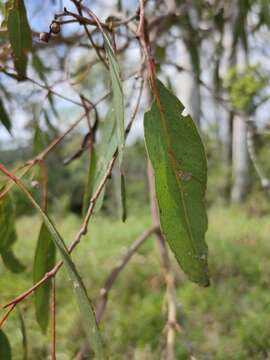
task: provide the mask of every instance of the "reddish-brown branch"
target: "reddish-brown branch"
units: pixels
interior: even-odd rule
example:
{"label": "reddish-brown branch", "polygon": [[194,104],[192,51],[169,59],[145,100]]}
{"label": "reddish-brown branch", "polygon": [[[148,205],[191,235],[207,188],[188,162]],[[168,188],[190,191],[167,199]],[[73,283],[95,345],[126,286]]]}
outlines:
{"label": "reddish-brown branch", "polygon": [[[71,253],[75,247],[79,244],[81,237],[86,234],[89,221],[94,209],[97,199],[104,187],[107,180],[111,175],[112,169],[117,157],[116,153],[109,164],[106,172],[104,176],[95,193],[90,201],[90,204],[88,210],[84,219],[81,227],[74,239],[71,243],[68,248],[69,253]],[[55,275],[62,266],[64,261],[61,261],[56,264],[54,268],[48,272],[35,284],[29,289],[23,293],[6,304],[4,308],[11,306],[20,302],[30,295],[39,287],[48,280],[55,276]],[[1,163],[0,165],[0,169],[5,175],[9,177],[22,189],[23,187],[18,178],[14,177]]]}
{"label": "reddish-brown branch", "polygon": [[14,308],[15,308],[16,304],[12,304],[12,305],[6,312],[0,321],[0,329],[1,329],[4,323],[7,319]]}

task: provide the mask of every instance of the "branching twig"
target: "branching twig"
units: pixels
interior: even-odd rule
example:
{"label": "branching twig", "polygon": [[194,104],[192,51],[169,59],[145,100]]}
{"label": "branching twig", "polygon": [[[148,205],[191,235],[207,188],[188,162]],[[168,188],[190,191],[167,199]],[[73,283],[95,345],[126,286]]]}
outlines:
{"label": "branching twig", "polygon": [[123,257],[118,261],[116,266],[112,270],[105,282],[103,286],[100,290],[100,297],[96,307],[96,316],[97,322],[100,322],[104,313],[108,299],[108,295],[115,281],[121,272],[125,267],[129,261],[139,248],[149,236],[158,231],[160,227],[154,226],[148,230],[144,231],[132,244]]}
{"label": "branching twig", "polygon": [[[104,283],[103,287],[100,290],[100,297],[97,303],[96,310],[96,318],[98,323],[100,322],[105,311],[108,299],[108,296],[111,289],[116,280],[122,271],[126,266],[133,256],[144,242],[149,238],[149,236],[158,231],[159,231],[159,227],[153,227],[145,231],[134,241],[125,254],[117,263],[115,267],[112,270]],[[81,360],[86,358],[89,351],[89,346],[87,342],[84,342],[81,347],[74,360]]]}

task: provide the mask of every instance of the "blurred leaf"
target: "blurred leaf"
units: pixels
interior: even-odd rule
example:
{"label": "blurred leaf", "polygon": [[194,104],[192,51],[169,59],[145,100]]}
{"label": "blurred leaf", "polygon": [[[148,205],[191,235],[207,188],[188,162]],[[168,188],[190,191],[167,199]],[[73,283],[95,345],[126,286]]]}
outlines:
{"label": "blurred leaf", "polygon": [[32,65],[39,77],[46,85],[47,82],[45,74],[46,70],[39,56],[35,53],[33,53],[32,58]]}
{"label": "blurred leaf", "polygon": [[7,360],[11,360],[12,356],[11,355],[11,349],[8,338],[2,330],[0,330],[0,359]]}
{"label": "blurred leaf", "polygon": [[234,22],[233,29],[233,37],[232,54],[234,54],[239,41],[241,41],[246,52],[248,50],[247,31],[247,22],[248,14],[251,8],[252,4],[253,3],[249,0],[239,0],[237,4],[233,4],[233,6],[237,6],[237,12],[238,10],[237,16]]}
{"label": "blurred leaf", "polygon": [[124,223],[127,217],[126,198],[125,179],[124,175],[120,172],[120,169],[114,169],[113,176],[113,181],[115,189],[114,193],[116,198],[117,206],[119,210],[119,214],[122,221]]}
{"label": "blurred leaf", "polygon": [[205,196],[207,176],[207,168],[205,152],[202,142],[196,127],[191,118],[182,116],[184,108],[180,101],[170,92],[164,86],[161,82],[157,80],[157,98],[154,102],[150,111],[145,114],[144,124],[146,145],[149,157],[153,166],[161,226],[165,236],[180,265],[191,280],[205,286],[209,285],[207,265],[207,246],[204,239],[207,228],[207,217],[205,205]]}
{"label": "blurred leaf", "polygon": [[19,273],[25,270],[25,266],[18,260],[11,249],[7,250],[2,250],[1,254],[3,262],[8,269],[12,272],[15,273]]}
{"label": "blurred leaf", "polygon": [[1,99],[0,100],[0,121],[6,129],[10,132],[11,128],[11,122],[8,114]]}
{"label": "blurred leaf", "polygon": [[89,162],[89,166],[88,173],[87,182],[84,194],[83,205],[83,213],[85,216],[87,209],[88,209],[91,196],[93,193],[94,186],[95,180],[96,169],[97,165],[97,157],[95,148],[93,147],[90,158]]}
{"label": "blurred leaf", "polygon": [[[55,246],[53,242],[52,237],[47,227],[43,223],[41,227],[36,248],[33,269],[33,282],[36,283],[50,270],[52,269],[55,263]],[[36,317],[39,324],[43,332],[46,333],[49,318],[50,300],[51,284],[51,280],[49,280],[35,291],[35,305]]]}
{"label": "blurred leaf", "polygon": [[114,107],[117,126],[118,145],[119,161],[121,167],[123,156],[123,152],[125,139],[124,116],[124,100],[123,96],[122,83],[120,75],[120,69],[113,49],[111,45],[110,41],[105,33],[103,33],[104,40],[106,53],[108,58],[110,75],[112,87],[113,97],[113,105]]}
{"label": "blurred leaf", "polygon": [[18,261],[12,251],[12,247],[15,242],[17,237],[15,227],[15,212],[13,204],[10,195],[6,194],[0,201],[0,253],[3,261],[7,268],[11,271],[16,273],[20,272],[24,270],[24,266]]}
{"label": "blurred leaf", "polygon": [[24,320],[23,315],[19,306],[17,306],[19,318],[21,331],[22,335],[23,354],[23,360],[27,360],[28,358],[28,346],[27,337],[26,328]]}
{"label": "blurred leaf", "polygon": [[47,98],[53,114],[54,114],[56,118],[60,118],[59,117],[57,110],[55,106],[54,100],[52,95],[51,92],[48,92]]}
{"label": "blurred leaf", "polygon": [[45,146],[44,143],[43,134],[37,122],[35,121],[34,125],[35,129],[34,128],[33,146],[33,155],[38,155],[43,150]]}
{"label": "blurred leaf", "polygon": [[49,131],[50,131],[52,137],[54,138],[58,136],[59,134],[57,129],[52,123],[48,115],[47,110],[46,112],[43,108],[43,111],[45,122],[47,126]]}
{"label": "blurred leaf", "polygon": [[25,6],[23,0],[14,0],[12,7],[9,11],[8,18],[8,31],[10,43],[13,51],[13,55],[15,67],[17,71],[19,78],[22,79],[26,76],[27,60],[27,52],[31,51],[32,45],[32,37],[31,30],[28,23],[26,11]]}
{"label": "blurred leaf", "polygon": [[62,258],[64,264],[70,277],[76,298],[81,314],[82,324],[85,330],[87,337],[87,339],[95,354],[97,359],[105,359],[104,349],[98,326],[96,322],[95,314],[91,303],[86,291],[86,289],[78,272],[72,260],[65,244],[62,238],[52,222],[46,214],[40,207],[36,201],[32,197],[31,202],[36,209],[42,217],[43,221],[47,228],[50,233],[55,245],[57,248]]}

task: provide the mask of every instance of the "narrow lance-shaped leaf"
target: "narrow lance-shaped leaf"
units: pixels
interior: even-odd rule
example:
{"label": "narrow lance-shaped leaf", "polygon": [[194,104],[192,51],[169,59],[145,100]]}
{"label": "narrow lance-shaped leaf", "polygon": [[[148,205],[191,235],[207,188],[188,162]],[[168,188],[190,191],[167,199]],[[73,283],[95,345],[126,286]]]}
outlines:
{"label": "narrow lance-shaped leaf", "polygon": [[5,265],[9,270],[15,273],[18,273],[24,270],[25,267],[19,261],[14,255],[12,247],[15,242],[17,238],[15,227],[15,210],[13,205],[12,200],[9,194],[6,194],[0,201],[0,254]]}
{"label": "narrow lance-shaped leaf", "polygon": [[[37,244],[35,254],[33,269],[33,280],[36,284],[48,271],[52,269],[55,263],[55,246],[50,233],[47,228],[43,223],[41,227]],[[35,305],[36,317],[39,324],[44,334],[46,332],[49,318],[51,285],[51,281],[49,280],[35,291]]]}
{"label": "narrow lance-shaped leaf", "polygon": [[119,161],[120,167],[121,167],[123,156],[123,151],[125,139],[124,118],[124,101],[123,96],[122,83],[120,75],[120,69],[113,49],[107,35],[103,33],[105,48],[109,64],[109,69],[112,87],[113,97],[113,107],[114,107],[117,126]]}
{"label": "narrow lance-shaped leaf", "polygon": [[95,147],[93,147],[89,161],[89,166],[88,173],[87,182],[84,195],[83,202],[83,214],[86,214],[89,204],[91,196],[93,193],[94,186],[95,182],[95,178],[97,163],[97,157]]}
{"label": "narrow lance-shaped leaf", "polygon": [[0,330],[0,359],[7,360],[11,360],[12,356],[11,353],[11,349],[8,338],[2,330]]}
{"label": "narrow lance-shaped leaf", "polygon": [[207,228],[207,217],[205,205],[205,196],[207,177],[207,167],[204,147],[196,127],[190,116],[186,117],[182,115],[184,108],[180,101],[157,80],[156,85],[157,96],[150,111],[145,114],[144,124],[146,147],[154,170],[155,184],[161,225],[164,235],[184,272],[188,275],[191,280],[205,286],[209,285],[207,262],[207,246],[204,239]]}
{"label": "narrow lance-shaped leaf", "polygon": [[0,121],[6,129],[10,132],[11,128],[11,122],[8,114],[1,99],[0,100]]}
{"label": "narrow lance-shaped leaf", "polygon": [[125,182],[125,178],[123,174],[121,174],[120,170],[116,168],[115,167],[113,174],[113,179],[115,191],[114,191],[116,199],[117,206],[119,210],[119,214],[122,221],[125,222],[127,217],[126,195]]}
{"label": "narrow lance-shaped leaf", "polygon": [[15,67],[17,71],[19,78],[22,79],[26,76],[27,60],[27,52],[31,51],[32,45],[32,39],[31,30],[28,22],[27,17],[25,6],[23,0],[14,0],[8,14],[8,20],[7,24],[10,43],[12,48]]}
{"label": "narrow lance-shaped leaf", "polygon": [[[62,238],[58,232],[54,225],[50,219],[46,214],[40,207],[36,201],[31,197],[31,203],[37,210],[41,216],[45,225],[50,233],[55,245],[59,251],[72,283],[77,302],[79,307],[82,319],[82,323],[84,327],[90,345],[95,353],[97,359],[104,359],[106,358],[102,340],[100,335],[98,326],[96,322],[95,314],[91,303],[82,280],[72,260],[65,244]],[[28,194],[28,198],[30,199],[30,194]]]}
{"label": "narrow lance-shaped leaf", "polygon": [[26,328],[22,312],[19,306],[18,307],[18,314],[20,325],[21,332],[22,336],[23,356],[23,360],[27,360],[28,358],[28,346],[27,335]]}
{"label": "narrow lance-shaped leaf", "polygon": [[[90,185],[92,189],[91,195],[93,195],[97,189],[105,174],[108,167],[109,163],[117,150],[117,143],[118,145],[117,136],[117,130],[115,114],[114,108],[110,107],[104,122],[100,124],[100,132],[101,132],[99,141],[95,149],[96,155],[96,164],[95,168],[94,179],[91,179],[92,184]],[[97,200],[95,208],[95,212],[98,212],[102,206],[105,190],[105,186],[103,190]],[[87,199],[85,199],[85,208],[87,205],[87,201],[89,201],[91,196],[87,193]]]}

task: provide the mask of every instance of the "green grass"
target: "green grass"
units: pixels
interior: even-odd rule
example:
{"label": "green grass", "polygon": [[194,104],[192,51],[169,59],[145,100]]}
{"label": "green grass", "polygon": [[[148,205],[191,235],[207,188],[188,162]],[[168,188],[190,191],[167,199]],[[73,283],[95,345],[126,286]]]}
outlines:
{"label": "green grass", "polygon": [[[226,208],[212,207],[209,212],[209,229],[207,235],[209,250],[209,263],[212,282],[210,287],[205,289],[189,283],[173,259],[173,264],[176,275],[178,301],[180,305],[179,318],[184,332],[178,335],[176,345],[177,359],[189,359],[188,352],[192,352],[197,359],[244,359],[266,359],[270,354],[270,268],[269,264],[270,252],[270,215],[249,215],[241,208]],[[163,279],[160,269],[159,255],[154,238],[150,238],[143,246],[120,276],[111,292],[105,316],[102,322],[101,329],[111,355],[110,359],[131,359],[150,360],[159,359],[166,314]],[[73,254],[73,258],[87,287],[89,295],[95,302],[98,296],[100,288],[110,270],[132,242],[150,223],[149,215],[144,209],[130,216],[125,225],[115,220],[99,216],[91,223],[88,234]],[[83,332],[77,308],[65,271],[61,270],[57,279],[57,342],[58,360],[73,359],[83,340]],[[17,223],[18,235],[19,240],[16,245],[16,253],[28,268],[20,275],[11,274],[0,263],[0,300],[2,304],[32,285],[32,266],[35,244],[40,223],[36,216],[20,218]],[[33,307],[33,296],[21,305],[27,329],[30,360],[50,359],[49,333],[42,335],[36,322]],[[13,359],[18,360],[22,359],[21,335],[16,310],[3,327],[13,347]],[[67,215],[57,221],[61,233],[67,243],[72,239],[81,222],[75,215]]]}

